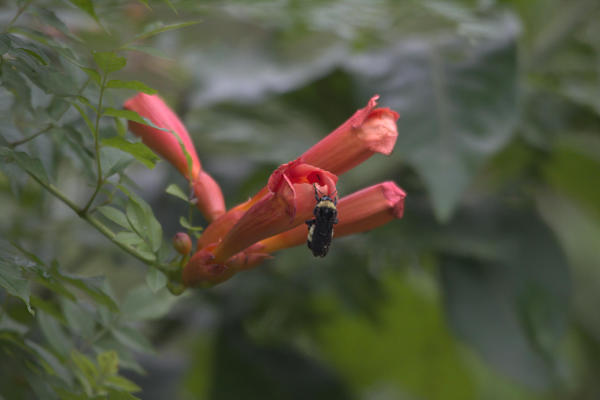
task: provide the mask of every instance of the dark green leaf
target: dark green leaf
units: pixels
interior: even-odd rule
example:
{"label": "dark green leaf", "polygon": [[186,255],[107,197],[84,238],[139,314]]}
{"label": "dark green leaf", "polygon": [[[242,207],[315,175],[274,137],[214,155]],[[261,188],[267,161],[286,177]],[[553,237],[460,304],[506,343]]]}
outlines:
{"label": "dark green leaf", "polygon": [[101,83],[101,78],[99,73],[95,70],[90,68],[84,67],[80,67],[80,69],[84,71],[88,76],[91,79],[98,85],[102,84]]}
{"label": "dark green leaf", "polygon": [[118,306],[109,294],[108,295],[102,287],[103,287],[105,279],[103,277],[81,278],[62,273],[58,273],[55,269],[54,275],[60,280],[68,284],[81,290],[97,303],[107,306],[111,311],[116,312],[118,311]]}
{"label": "dark green leaf", "polygon": [[84,338],[90,338],[94,335],[95,322],[94,318],[90,316],[93,315],[90,309],[83,306],[83,304],[79,304],[66,300],[61,301],[64,316],[65,316],[68,326],[72,332]]}
{"label": "dark green leaf", "polygon": [[146,145],[140,142],[133,143],[119,136],[112,137],[102,140],[102,145],[117,148],[133,156],[148,168],[152,169],[160,159],[160,158],[153,153]]}
{"label": "dark green leaf", "polygon": [[66,356],[72,348],[72,344],[69,338],[55,319],[42,311],[37,312],[37,319],[41,329],[46,339],[52,348],[61,356]]}
{"label": "dark green leaf", "polygon": [[[503,148],[513,134],[519,116],[517,44],[517,22],[507,14],[502,17],[488,20],[488,28],[494,32],[473,42],[468,42],[469,38],[457,37],[424,41],[419,46],[399,45],[391,55],[388,48],[380,55],[386,66],[375,73],[373,79],[367,79],[364,83],[365,90],[381,93],[381,100],[402,114],[398,121],[399,131],[395,154],[400,162],[411,164],[421,176],[428,190],[437,218],[443,221],[447,220],[461,200],[463,193],[479,170],[490,157]],[[364,58],[365,70],[371,71],[366,63],[370,65],[377,62],[372,55]]]}
{"label": "dark green leaf", "polygon": [[47,184],[49,183],[49,179],[45,169],[43,165],[39,159],[34,158],[23,152],[13,152],[12,155],[17,164],[35,178],[40,181]]}
{"label": "dark green leaf", "polygon": [[15,264],[2,260],[0,260],[0,287],[4,288],[8,293],[23,300],[32,314],[33,312],[30,303],[30,282],[26,279],[23,276],[19,266]]}
{"label": "dark green leaf", "polygon": [[95,52],[93,55],[95,61],[98,66],[105,74],[109,74],[120,70],[126,66],[127,60],[123,57],[118,55],[114,52]]}
{"label": "dark green leaf", "polygon": [[155,94],[156,90],[150,87],[139,81],[133,80],[128,81],[116,80],[109,80],[106,85],[107,88],[111,88],[128,89],[149,94]]}
{"label": "dark green leaf", "polygon": [[69,0],[72,4],[79,8],[90,16],[97,22],[99,22],[97,16],[95,12],[94,5],[92,0]]}
{"label": "dark green leaf", "polygon": [[37,296],[33,295],[29,298],[31,299],[31,303],[34,309],[38,310],[42,310],[42,311],[55,319],[63,325],[67,326],[67,322],[61,311],[54,302],[44,300]]}
{"label": "dark green leaf", "polygon": [[[473,209],[457,215],[440,244],[448,255],[443,258],[441,269],[450,323],[457,333],[472,345],[491,363],[502,371],[523,383],[536,388],[542,388],[552,384],[554,367],[560,343],[567,327],[570,291],[570,280],[565,258],[550,231],[536,216],[512,210],[503,210],[495,208],[492,201],[484,202],[485,208],[478,210]],[[512,349],[509,358],[506,353],[506,349]],[[484,253],[480,250],[485,248],[492,250]]]}

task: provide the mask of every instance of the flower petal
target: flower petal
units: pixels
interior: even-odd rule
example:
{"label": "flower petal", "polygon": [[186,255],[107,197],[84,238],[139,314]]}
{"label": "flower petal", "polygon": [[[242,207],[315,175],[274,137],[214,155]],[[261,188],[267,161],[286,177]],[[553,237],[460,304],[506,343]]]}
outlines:
{"label": "flower petal", "polygon": [[329,171],[335,174],[340,175],[361,163],[376,153],[381,153],[387,155],[391,154],[396,142],[398,133],[396,123],[399,117],[397,113],[387,108],[375,108],[379,96],[375,95],[371,98],[366,107],[355,112],[353,116],[335,130],[304,153],[300,158],[304,162]]}

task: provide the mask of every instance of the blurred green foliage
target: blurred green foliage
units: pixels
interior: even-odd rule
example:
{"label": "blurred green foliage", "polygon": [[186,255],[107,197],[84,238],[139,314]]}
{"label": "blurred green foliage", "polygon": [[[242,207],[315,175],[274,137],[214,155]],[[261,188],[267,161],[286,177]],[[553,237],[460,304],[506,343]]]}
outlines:
{"label": "blurred green foliage", "polygon": [[[598,0],[462,0],[166,1],[16,0],[0,5],[0,399],[170,398],[193,399],[598,399],[600,388],[596,377],[600,362],[600,132],[600,8]],[[185,180],[126,132],[125,118],[137,118],[119,108],[135,91],[158,92],[175,108],[193,135],[203,165],[223,187],[229,207],[260,190],[273,168],[298,156],[379,92],[381,105],[400,112],[398,144],[392,157],[376,156],[339,178],[341,195],[383,180],[394,180],[408,192],[405,217],[373,232],[334,241],[328,258],[315,260],[304,247],[283,251],[257,269],[239,274],[223,285],[173,296],[166,288],[175,254],[168,244],[175,232],[206,223],[179,200]]]}

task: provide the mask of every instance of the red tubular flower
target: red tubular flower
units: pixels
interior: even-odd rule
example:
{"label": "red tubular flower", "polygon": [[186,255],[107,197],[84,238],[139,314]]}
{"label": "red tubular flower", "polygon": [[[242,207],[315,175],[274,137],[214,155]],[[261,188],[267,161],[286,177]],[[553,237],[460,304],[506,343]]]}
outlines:
{"label": "red tubular flower", "polygon": [[[334,237],[341,237],[356,233],[368,231],[385,224],[396,218],[402,218],[404,209],[405,192],[393,182],[387,181],[361,190],[340,199],[337,206],[339,223],[335,226]],[[286,248],[292,247],[306,243],[307,237],[307,228],[304,224],[295,228],[258,242],[256,246],[263,253],[271,253]]]}
{"label": "red tubular flower", "polygon": [[[230,230],[226,233],[216,228],[203,234],[200,251],[194,255],[184,270],[184,283],[189,286],[197,283],[196,279],[215,281],[220,281],[221,275],[255,264],[269,255],[254,249],[240,253],[260,240],[295,227],[311,217],[314,206],[314,184],[318,185],[320,192],[335,196],[337,177],[327,171],[303,163],[298,159],[276,169],[272,174],[267,185],[268,193],[253,203],[240,217]],[[224,215],[217,223],[227,220]],[[208,242],[213,234],[214,242]],[[222,240],[217,236],[224,235]],[[225,215],[234,215],[232,212]]]}
{"label": "red tubular flower", "polygon": [[[211,221],[225,213],[225,206],[223,196],[219,186],[210,175],[203,171],[192,141],[184,125],[177,116],[159,96],[140,93],[125,102],[124,108],[136,112],[141,116],[147,118],[156,126],[177,133],[175,134],[129,120],[129,128],[135,135],[140,136],[145,144],[172,164],[191,182],[197,201],[197,206],[203,214],[207,220]],[[191,159],[191,169],[178,138]]]}
{"label": "red tubular flower", "polygon": [[[365,107],[356,111],[348,120],[304,153],[298,160],[302,162],[328,171],[336,175],[340,175],[364,161],[376,153],[391,154],[396,142],[398,133],[396,123],[399,117],[398,113],[388,108],[375,108],[380,95],[374,95]],[[233,208],[207,228],[198,243],[198,250],[211,243],[221,240],[245,212],[270,191],[265,187],[249,200]]]}
{"label": "red tubular flower", "polygon": [[396,123],[399,117],[398,113],[387,108],[375,108],[380,95],[375,95],[369,101],[366,107],[359,110],[343,124],[304,153],[300,158],[307,163],[329,171],[339,176],[363,162],[376,153],[390,155],[395,145],[398,133]]}

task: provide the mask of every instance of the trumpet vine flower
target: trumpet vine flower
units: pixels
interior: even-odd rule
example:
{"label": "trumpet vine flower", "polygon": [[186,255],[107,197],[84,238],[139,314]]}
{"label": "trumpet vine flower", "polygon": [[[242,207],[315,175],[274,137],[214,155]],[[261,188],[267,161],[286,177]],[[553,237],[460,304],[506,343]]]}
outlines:
{"label": "trumpet vine flower", "polygon": [[[305,152],[297,159],[279,167],[271,174],[265,187],[247,201],[225,211],[223,197],[219,185],[203,170],[188,133],[179,119],[158,96],[139,94],[126,102],[125,108],[135,111],[163,130],[130,121],[130,129],[151,148],[171,163],[189,180],[198,200],[198,206],[210,223],[198,240],[196,250],[183,269],[182,280],[185,286],[210,286],[227,280],[237,272],[255,267],[272,256],[274,252],[306,242],[307,228],[305,221],[312,218],[315,205],[315,190],[332,198],[337,198],[336,186],[339,175],[355,167],[376,153],[390,155],[397,139],[396,121],[399,117],[397,113],[387,108],[376,108],[378,96],[373,96],[365,107],[359,110],[339,127]],[[405,192],[392,182],[383,182],[341,198],[337,206],[339,223],[335,226],[334,238],[373,229],[403,215]]]}
{"label": "trumpet vine flower", "polygon": [[225,213],[225,205],[223,195],[220,187],[214,179],[203,170],[191,138],[187,130],[179,118],[159,96],[140,93],[125,102],[124,108],[136,112],[141,116],[147,119],[160,129],[129,120],[129,128],[135,135],[139,136],[146,145],[177,168],[179,172],[189,180],[197,201],[196,205],[208,221],[212,221]]}

